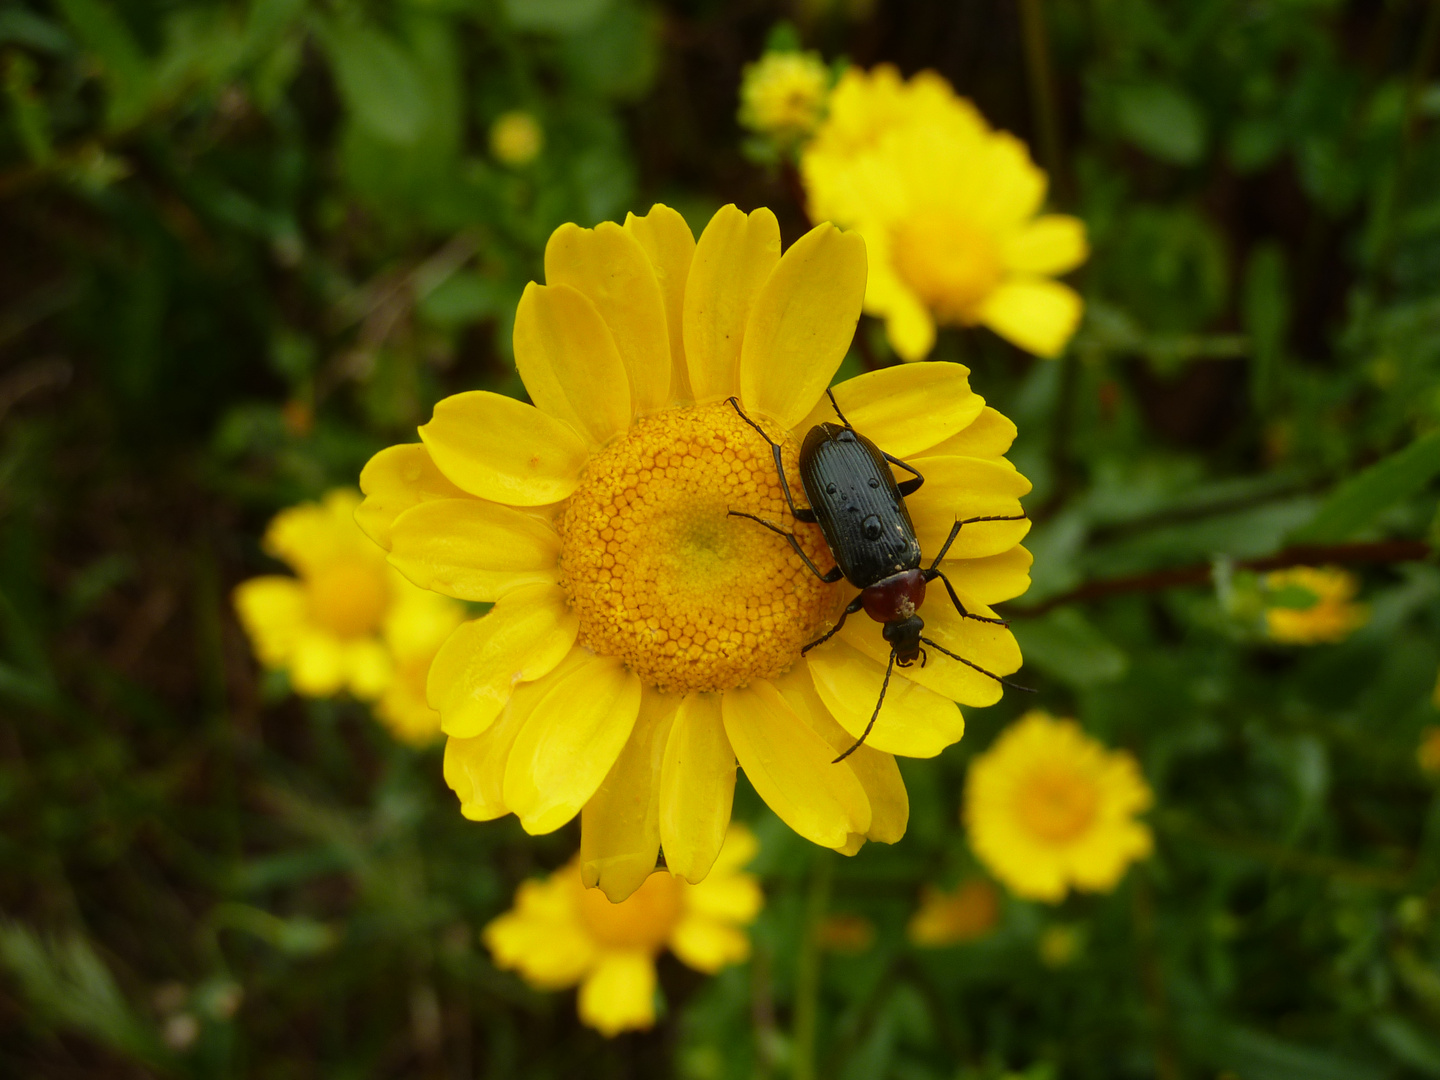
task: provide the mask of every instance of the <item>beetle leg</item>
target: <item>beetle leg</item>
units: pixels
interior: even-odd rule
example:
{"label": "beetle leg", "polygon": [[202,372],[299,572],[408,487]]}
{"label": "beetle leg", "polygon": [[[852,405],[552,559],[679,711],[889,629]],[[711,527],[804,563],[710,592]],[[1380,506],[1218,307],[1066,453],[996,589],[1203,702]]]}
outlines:
{"label": "beetle leg", "polygon": [[737,398],[732,395],[728,400],[740,417],[760,434],[771,448],[777,472],[787,505],[795,520],[805,523],[816,524],[818,520],[812,508],[800,508],[796,506],[784,471],[781,446],[772,440],[760,426],[743,411]]}
{"label": "beetle leg", "polygon": [[913,479],[903,481],[898,484],[898,489],[902,497],[908,497],[918,491],[924,482],[924,477],[915,468],[904,461],[882,451],[882,455],[888,462],[913,474]]}
{"label": "beetle leg", "polygon": [[1026,520],[1028,515],[1022,513],[1021,515],[1003,516],[986,516],[956,521],[940,551],[935,557],[931,565],[931,569],[935,569],[946,554],[959,534],[962,526],[980,522],[999,521]]}
{"label": "beetle leg", "polygon": [[732,510],[727,512],[727,516],[736,516],[746,518],[756,522],[786,539],[805,564],[820,580],[828,584],[840,580],[842,572],[838,564],[827,573],[821,573],[801,547],[793,533],[789,533],[773,523],[748,513]]}
{"label": "beetle leg", "polygon": [[848,749],[833,760],[832,764],[838,763],[846,759],[863,745],[875,723],[881,708],[895,663],[896,655],[892,648],[889,662],[875,710],[859,740]]}
{"label": "beetle leg", "polygon": [[1038,692],[1033,688],[1025,687],[1009,681],[950,651],[929,638],[921,637],[923,643],[937,649],[941,653],[950,657],[1009,688],[1029,693]]}
{"label": "beetle leg", "polygon": [[848,616],[861,610],[863,604],[862,595],[857,595],[855,599],[843,610],[835,626],[820,637],[806,645],[801,650],[802,657],[812,649],[824,643],[841,630]]}
{"label": "beetle leg", "polygon": [[942,580],[951,599],[958,612],[965,618],[992,624],[1004,626],[1008,626],[1008,621],[1004,619],[980,616],[969,612],[960,600],[948,579],[941,571],[933,567],[923,572],[924,579],[927,583],[937,578]]}

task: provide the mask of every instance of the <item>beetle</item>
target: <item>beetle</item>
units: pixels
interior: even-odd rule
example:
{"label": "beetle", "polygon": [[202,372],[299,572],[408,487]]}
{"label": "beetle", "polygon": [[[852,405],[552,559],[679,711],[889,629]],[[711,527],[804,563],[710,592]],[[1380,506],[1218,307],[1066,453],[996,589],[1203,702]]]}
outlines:
{"label": "beetle", "polygon": [[[797,507],[784,472],[781,447],[744,411],[736,397],[727,399],[740,417],[769,443],[787,506],[796,521],[819,525],[836,566],[821,573],[792,532],[753,514],[730,509],[727,515],[752,520],[786,539],[810,571],[827,584],[843,578],[861,591],[827,632],[801,649],[803,655],[838,633],[850,615],[862,610],[883,626],[882,635],[892,648],[876,708],[858,741],[834,760],[838,764],[863,745],[877,721],[894,667],[909,667],[918,659],[924,667],[927,646],[1010,688],[1031,692],[946,649],[923,634],[924,623],[918,611],[925,598],[927,584],[939,578],[961,617],[1003,626],[1006,621],[969,612],[939,565],[965,525],[994,521],[1024,520],[1027,515],[983,516],[956,521],[942,547],[928,567],[922,568],[922,551],[905,500],[922,486],[925,478],[909,464],[886,453],[849,423],[829,389],[825,392],[842,424],[823,422],[809,429],[799,452],[799,473],[809,507]],[[890,464],[912,474],[897,484]]]}

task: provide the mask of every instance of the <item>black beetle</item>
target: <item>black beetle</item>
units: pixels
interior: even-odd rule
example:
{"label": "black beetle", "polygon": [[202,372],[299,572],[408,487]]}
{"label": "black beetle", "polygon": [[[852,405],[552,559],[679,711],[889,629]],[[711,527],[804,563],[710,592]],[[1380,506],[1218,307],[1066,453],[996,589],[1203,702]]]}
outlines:
{"label": "black beetle", "polygon": [[[822,422],[809,430],[799,453],[799,471],[810,508],[796,507],[785,475],[780,445],[743,411],[737,398],[728,399],[738,415],[770,444],[785,500],[796,521],[818,524],[837,565],[823,574],[803,550],[794,534],[753,514],[730,510],[728,515],[750,519],[786,538],[811,572],[828,584],[843,578],[862,591],[844,610],[835,626],[802,649],[802,655],[828,640],[843,627],[848,616],[862,609],[883,626],[883,636],[892,648],[876,708],[859,740],[834,761],[841,762],[865,742],[878,717],[894,666],[927,661],[922,643],[1004,685],[1030,692],[923,637],[924,622],[918,613],[929,582],[940,579],[961,617],[1003,626],[1006,621],[968,613],[939,564],[965,525],[989,521],[1023,520],[1025,515],[979,517],[956,521],[942,547],[928,568],[921,569],[922,552],[904,499],[920,488],[925,478],[909,464],[886,453],[852,427],[828,388],[826,392],[843,426]],[[906,470],[912,477],[897,484],[889,465]]]}

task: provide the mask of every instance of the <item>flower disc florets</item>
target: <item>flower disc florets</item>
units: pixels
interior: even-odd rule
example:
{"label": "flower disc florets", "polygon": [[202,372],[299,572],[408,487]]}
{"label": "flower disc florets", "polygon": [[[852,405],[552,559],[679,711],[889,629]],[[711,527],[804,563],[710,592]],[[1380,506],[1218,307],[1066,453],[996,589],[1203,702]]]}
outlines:
{"label": "flower disc florets", "polygon": [[[645,681],[667,692],[723,691],[782,674],[830,615],[836,594],[798,562],[786,540],[751,522],[738,523],[729,510],[751,513],[796,534],[812,561],[825,562],[823,539],[815,526],[795,523],[788,510],[769,448],[726,402],[667,411],[642,420],[592,459],[560,522],[562,584],[580,620],[580,642],[600,654],[619,657]],[[793,440],[784,434],[791,491],[800,492]]]}

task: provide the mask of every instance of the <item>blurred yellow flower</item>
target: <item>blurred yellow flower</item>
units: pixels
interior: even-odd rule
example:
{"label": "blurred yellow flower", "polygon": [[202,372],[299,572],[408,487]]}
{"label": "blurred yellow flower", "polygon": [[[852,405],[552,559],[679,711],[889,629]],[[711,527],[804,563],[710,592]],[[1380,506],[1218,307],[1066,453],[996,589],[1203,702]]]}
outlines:
{"label": "blurred yellow flower", "polygon": [[1360,585],[1353,574],[1336,567],[1301,566],[1272,572],[1265,577],[1266,589],[1273,594],[1293,591],[1315,597],[1313,601],[1302,606],[1268,606],[1265,615],[1269,637],[1278,642],[1303,645],[1340,642],[1368,620],[1368,607],[1352,602]]}
{"label": "blurred yellow flower", "polygon": [[544,133],[537,119],[528,111],[516,110],[504,113],[493,122],[489,134],[491,151],[495,158],[504,164],[517,167],[529,164],[539,156],[544,146]]}
{"label": "blurred yellow flower", "polygon": [[1084,305],[1076,291],[1051,279],[1080,265],[1089,254],[1083,222],[1071,216],[1038,215],[1046,195],[1047,179],[1015,136],[993,130],[970,102],[955,95],[947,81],[930,71],[904,82],[894,68],[884,64],[871,71],[847,69],[830,98],[828,116],[802,154],[801,167],[812,220],[827,220],[858,230],[866,241],[871,266],[865,299],[865,312],[884,318],[891,345],[904,360],[923,359],[933,348],[936,324],[985,325],[1023,349],[1047,358],[1060,354],[1079,324]]}
{"label": "blurred yellow flower", "polygon": [[821,947],[829,951],[844,954],[859,954],[868,950],[873,944],[876,932],[873,922],[861,915],[850,913],[837,913],[826,916],[816,929],[817,940]]}
{"label": "blurred yellow flower", "polygon": [[1050,902],[1061,901],[1070,887],[1088,891],[1113,890],[1130,862],[1148,855],[1153,844],[1150,829],[1133,816],[1150,807],[1152,796],[1133,757],[1125,751],[1111,751],[1087,736],[1073,720],[1057,720],[1041,710],[1031,710],[998,737],[994,745],[972,762],[965,790],[964,820],[972,849],[998,879],[1018,896]]}
{"label": "blurred yellow flower", "polygon": [[[365,467],[360,522],[415,584],[495,607],[448,638],[430,672],[428,690],[448,736],[444,772],[467,817],[483,821],[514,812],[530,834],[553,832],[582,811],[582,877],[618,902],[648,879],[662,843],[668,868],[693,884],[709,872],[730,816],[737,763],[780,818],[812,842],[853,854],[867,838],[894,843],[907,826],[908,798],[892,755],[932,756],[961,737],[964,722],[956,702],[986,706],[1001,697],[996,680],[944,657],[893,673],[883,711],[866,745],[837,765],[832,761],[866,729],[890,656],[878,627],[854,618],[827,644],[801,655],[855,591],[818,582],[783,538],[727,512],[739,508],[792,528],[809,556],[831,565],[817,527],[791,521],[768,444],[725,400],[734,394],[781,444],[790,487],[798,492],[797,440],[817,422],[834,418],[823,393],[854,336],[866,277],[863,241],[822,224],[783,253],[773,213],[722,208],[697,242],[678,213],[658,205],[647,216],[587,229],[562,225],[545,253],[546,285],[528,285],[515,315],[514,354],[533,405],[484,391],[443,399],[418,443],[385,449]],[[912,459],[927,483],[907,502],[925,550],[936,552],[957,518],[1018,514],[1029,485],[1003,458],[1016,429],[970,390],[964,367],[932,363],[876,371],[834,388],[851,421],[891,453]],[[1019,545],[1029,521],[988,521],[964,529],[943,567],[971,613],[1025,591],[1031,557]],[[1018,670],[1020,651],[1006,627],[962,618],[945,602],[925,609],[927,634],[997,675]]]}
{"label": "blurred yellow flower", "polygon": [[992,883],[980,878],[974,878],[960,883],[953,891],[945,891],[928,884],[922,887],[920,905],[907,924],[907,936],[913,944],[924,947],[942,947],[976,940],[989,934],[999,922],[1000,895]]}
{"label": "blurred yellow flower", "polygon": [[413,585],[386,563],[385,554],[366,537],[354,520],[361,496],[351,489],[335,489],[319,503],[305,503],[283,511],[270,523],[262,543],[265,550],[291,567],[297,576],[267,575],[244,581],[234,590],[234,606],[259,660],[269,668],[287,671],[292,687],[303,696],[328,697],[346,691],[363,700],[378,701],[376,712],[398,738],[419,744],[439,735],[439,716],[424,703],[424,674],[438,646],[463,619],[463,605]]}
{"label": "blurred yellow flower", "polygon": [[742,927],[752,922],[764,903],[757,878],[742,870],[758,850],[754,835],[741,824],[731,825],[708,879],[695,886],[662,871],[651,874],[628,899],[614,905],[598,890],[583,887],[578,856],[544,880],[526,881],[517,892],[513,909],[488,924],[482,936],[498,967],[515,970],[536,989],[561,989],[580,984],[578,1006],[582,1021],[611,1037],[625,1030],[648,1028],[653,1024],[656,983],[655,958],[666,946],[686,965],[708,974],[749,958],[749,940]]}
{"label": "blurred yellow flower", "polygon": [[793,143],[809,135],[821,121],[830,84],[830,72],[817,53],[811,52],[768,52],[759,60],[745,66],[742,77],[739,121],[745,128],[784,144]]}
{"label": "blurred yellow flower", "polygon": [[1055,969],[1067,966],[1078,957],[1083,948],[1084,942],[1083,934],[1075,927],[1064,924],[1052,924],[1042,932],[1037,943],[1037,950],[1042,963],[1048,968]]}
{"label": "blurred yellow flower", "polygon": [[1435,775],[1440,775],[1440,726],[1428,726],[1422,733],[1416,752],[1417,760],[1421,770],[1428,774]]}

